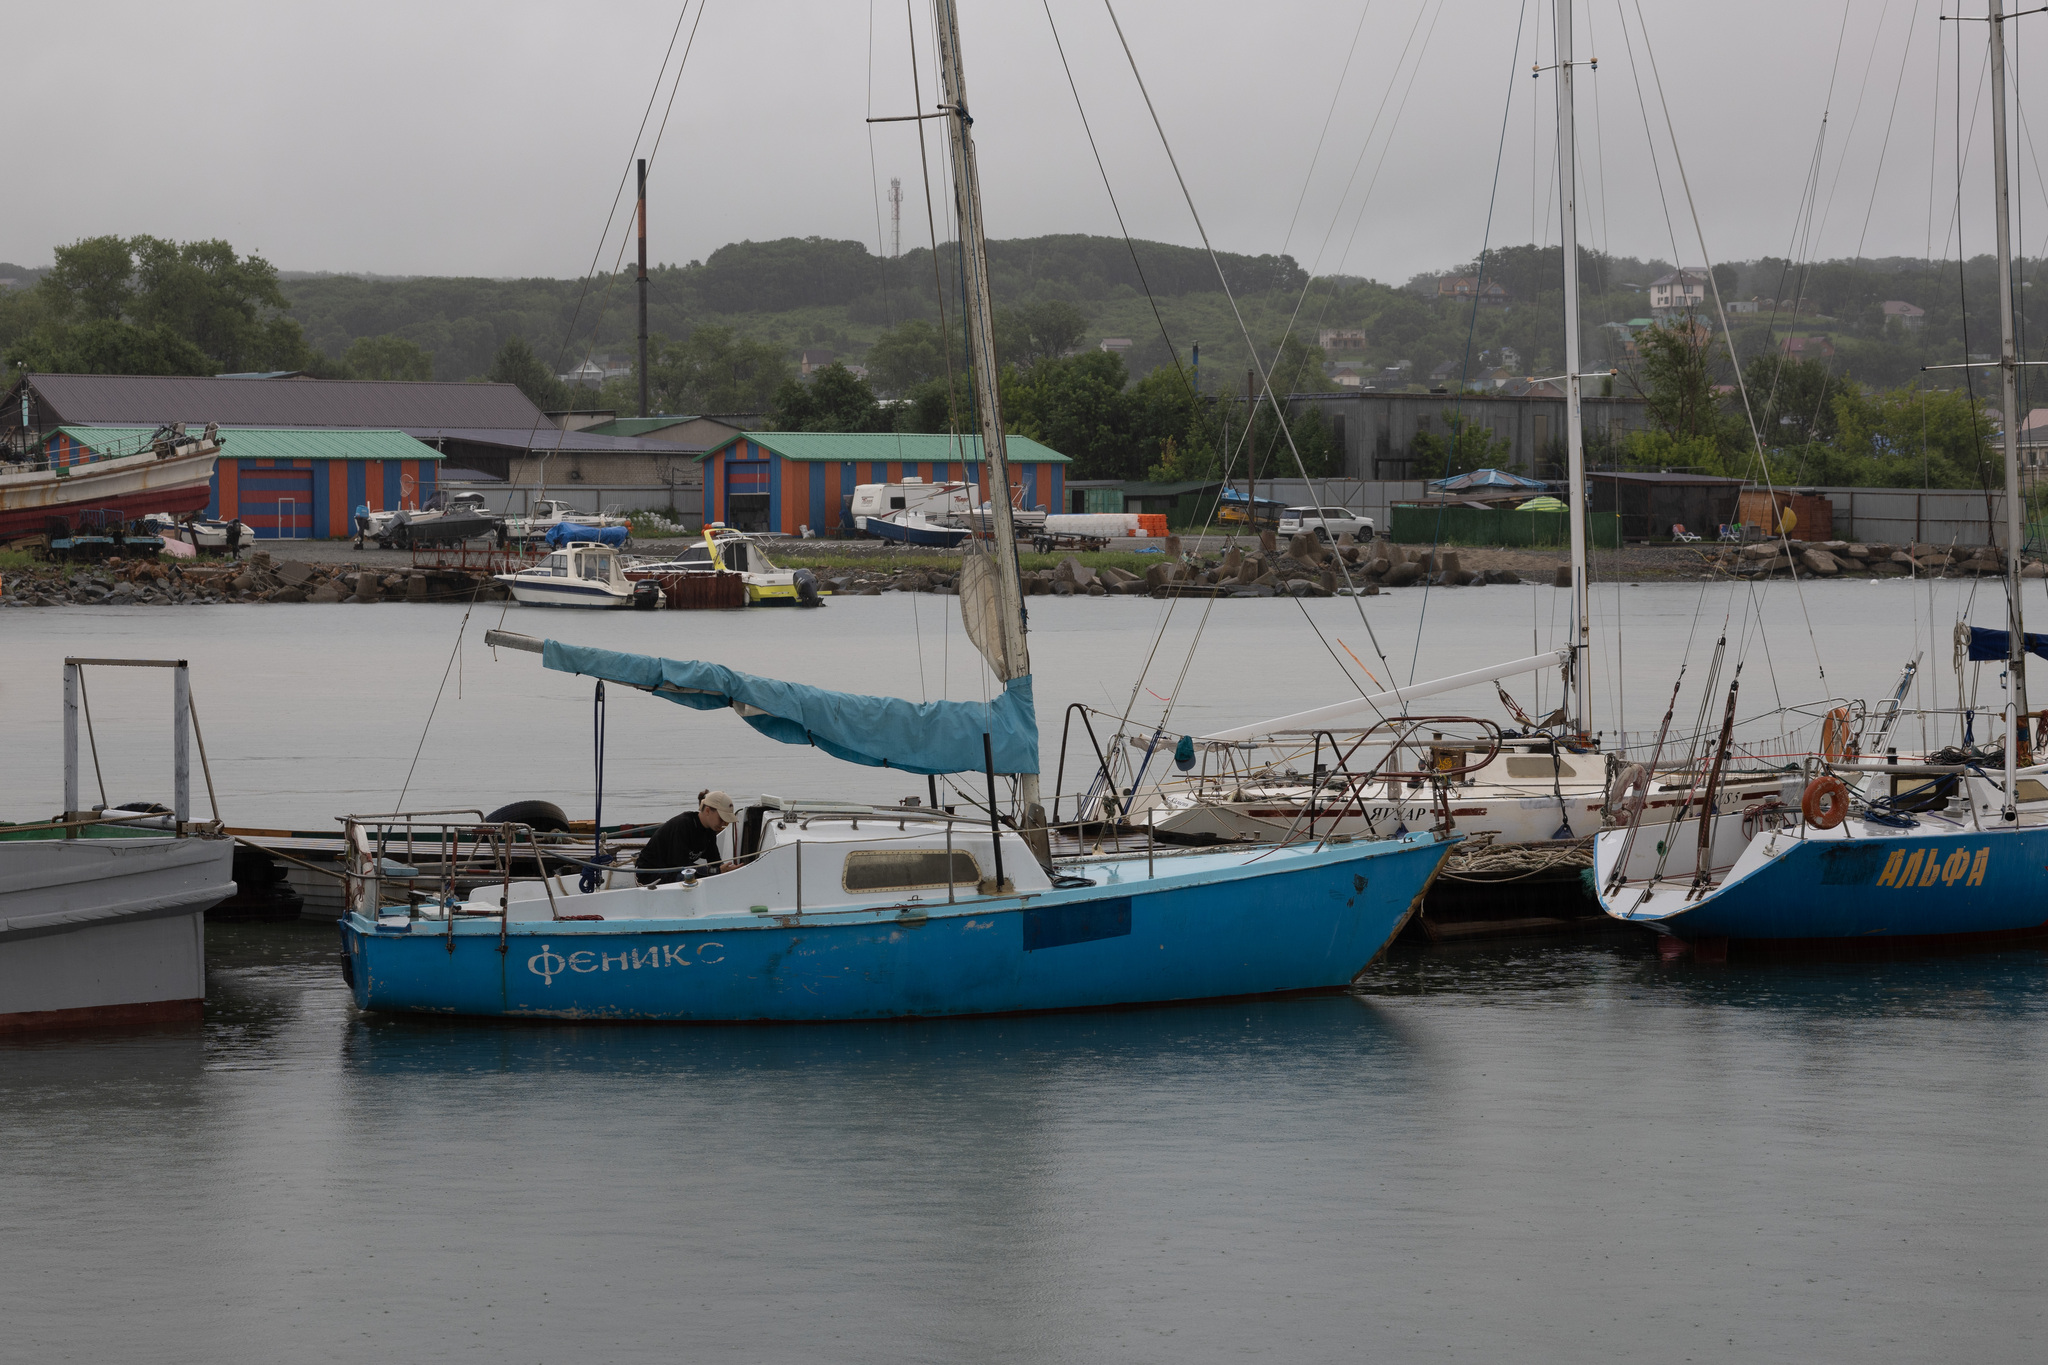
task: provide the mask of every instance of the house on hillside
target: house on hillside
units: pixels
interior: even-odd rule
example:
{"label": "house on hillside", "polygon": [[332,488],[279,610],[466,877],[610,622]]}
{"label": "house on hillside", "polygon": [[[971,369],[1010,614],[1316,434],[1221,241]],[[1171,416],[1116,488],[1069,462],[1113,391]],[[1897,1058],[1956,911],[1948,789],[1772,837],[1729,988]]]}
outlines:
{"label": "house on hillside", "polygon": [[1788,357],[1805,360],[1834,358],[1835,350],[1828,334],[1814,335],[1793,335],[1783,338],[1780,343],[1780,351]]}
{"label": "house on hillside", "polygon": [[803,349],[799,356],[799,370],[802,377],[810,377],[817,371],[829,366],[835,361],[835,353],[828,349]]}
{"label": "house on hillside", "polygon": [[1908,302],[1896,300],[1881,303],[1885,326],[1888,330],[1896,326],[1899,330],[1910,331],[1918,330],[1925,325],[1925,310]]}
{"label": "house on hillside", "polygon": [[1333,329],[1322,329],[1318,335],[1318,345],[1328,354],[1363,352],[1367,347],[1367,338],[1365,332],[1359,329]]}
{"label": "house on hillside", "polygon": [[1511,300],[1511,294],[1496,281],[1483,281],[1473,276],[1445,276],[1438,280],[1437,295],[1438,299],[1470,300],[1475,298],[1483,305],[1505,307]]}
{"label": "house on hillside", "polygon": [[1133,347],[1134,343],[1132,338],[1126,337],[1105,337],[1100,342],[1098,348],[1102,352],[1121,354],[1129,352]]}
{"label": "house on hillside", "polygon": [[1705,300],[1710,281],[1706,270],[1686,268],[1660,277],[1652,282],[1649,290],[1650,302],[1653,313],[1664,313],[1690,311],[1701,306]]}

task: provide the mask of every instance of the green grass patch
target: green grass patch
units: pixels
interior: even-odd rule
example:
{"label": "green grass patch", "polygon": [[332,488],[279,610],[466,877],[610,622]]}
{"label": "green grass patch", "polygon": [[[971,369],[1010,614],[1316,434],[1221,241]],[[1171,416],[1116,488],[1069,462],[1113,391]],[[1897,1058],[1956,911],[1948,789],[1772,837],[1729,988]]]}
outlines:
{"label": "green grass patch", "polygon": [[41,567],[45,562],[30,550],[0,550],[0,571],[22,571]]}
{"label": "green grass patch", "polygon": [[[886,552],[865,554],[835,553],[828,551],[777,551],[771,555],[782,568],[879,573],[913,570],[925,570],[958,573],[961,556],[938,553]],[[1113,567],[1140,574],[1148,567],[1165,561],[1165,555],[1113,551],[1077,552],[1071,556],[1089,568]],[[1068,555],[1064,553],[1041,553],[1026,551],[1019,553],[1019,563],[1026,572],[1056,568]]]}

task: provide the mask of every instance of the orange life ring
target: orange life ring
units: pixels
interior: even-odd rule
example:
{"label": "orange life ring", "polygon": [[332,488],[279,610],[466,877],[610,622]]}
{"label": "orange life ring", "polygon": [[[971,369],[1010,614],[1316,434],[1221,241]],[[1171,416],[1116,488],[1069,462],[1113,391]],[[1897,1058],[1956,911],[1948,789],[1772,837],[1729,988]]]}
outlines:
{"label": "orange life ring", "polygon": [[1801,801],[1801,810],[1806,823],[1818,829],[1831,829],[1839,825],[1847,815],[1849,803],[1848,789],[1841,779],[1832,775],[1824,775],[1811,780],[1804,790]]}
{"label": "orange life ring", "polygon": [[1839,762],[1852,759],[1856,753],[1855,741],[1850,712],[1847,707],[1836,707],[1829,712],[1823,723],[1821,738],[1821,756],[1830,762]]}

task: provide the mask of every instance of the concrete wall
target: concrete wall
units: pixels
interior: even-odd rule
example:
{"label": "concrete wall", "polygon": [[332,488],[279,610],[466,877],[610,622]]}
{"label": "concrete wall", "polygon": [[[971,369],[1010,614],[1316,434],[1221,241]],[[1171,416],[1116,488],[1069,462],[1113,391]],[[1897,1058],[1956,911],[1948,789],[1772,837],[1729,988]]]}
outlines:
{"label": "concrete wall", "polygon": [[[1552,462],[1562,471],[1566,401],[1559,398],[1376,392],[1290,395],[1290,408],[1318,407],[1337,432],[1344,454],[1344,474],[1355,480],[1397,479],[1408,473],[1407,461],[1416,434],[1425,430],[1440,435],[1447,431],[1445,412],[1453,410],[1508,443],[1510,453],[1500,466],[1533,477],[1549,477],[1542,467]],[[1639,399],[1586,397],[1583,406],[1585,430],[1589,440],[1647,427],[1646,405]]]}
{"label": "concrete wall", "polygon": [[694,455],[578,454],[571,452],[542,458],[534,456],[514,457],[509,462],[507,483],[514,488],[547,488],[549,496],[560,497],[593,512],[622,503],[627,509],[675,507],[693,519],[702,516],[703,468]]}
{"label": "concrete wall", "polygon": [[672,505],[679,511],[682,524],[693,527],[702,524],[702,489],[673,490],[674,502],[670,502],[672,491],[667,485],[640,485],[600,483],[549,484],[543,489],[540,485],[451,485],[452,488],[483,493],[487,505],[495,512],[517,515],[528,513],[534,500],[542,497],[563,502],[582,512],[663,510]]}

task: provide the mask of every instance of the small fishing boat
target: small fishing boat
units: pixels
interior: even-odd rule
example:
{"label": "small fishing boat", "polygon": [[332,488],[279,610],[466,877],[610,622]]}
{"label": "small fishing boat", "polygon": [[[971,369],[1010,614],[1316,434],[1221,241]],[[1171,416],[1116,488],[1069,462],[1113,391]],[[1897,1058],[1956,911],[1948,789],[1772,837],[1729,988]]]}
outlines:
{"label": "small fishing boat", "polygon": [[366,535],[375,539],[381,548],[409,548],[425,546],[457,547],[471,540],[498,538],[502,520],[487,510],[480,494],[449,495],[445,491],[434,494],[419,510],[401,510],[388,515],[378,514],[358,514],[359,540]]}
{"label": "small fishing boat", "polygon": [[[692,576],[738,575],[744,589],[744,604],[753,606],[772,605],[811,607],[822,605],[822,591],[813,573],[807,569],[785,570],[775,565],[754,537],[716,522],[703,527],[702,541],[669,560],[636,562],[627,568],[629,579],[658,581],[673,595],[684,590],[679,580]],[[702,600],[692,604],[708,606],[740,605],[728,602],[729,589],[715,585],[709,592],[694,590],[691,595]]]}
{"label": "small fishing boat", "polygon": [[[0,826],[0,1033],[87,1026],[197,1021],[205,996],[204,913],[237,891],[232,875],[234,845],[217,823],[190,819],[189,675],[184,660],[65,660],[64,687],[64,814],[54,821]],[[170,670],[174,696],[174,806],[166,813],[159,807],[81,809],[80,757],[81,671],[87,665]]]}
{"label": "small fishing boat", "polygon": [[211,497],[211,480],[224,439],[212,423],[200,434],[190,434],[181,422],[97,449],[57,455],[44,448],[31,449],[29,459],[0,458],[0,537],[50,530],[54,524],[67,526],[79,513],[90,510],[129,520],[156,512],[174,516],[204,510]]}
{"label": "small fishing boat", "polygon": [[604,545],[579,543],[554,551],[533,566],[494,576],[521,605],[594,609],[638,608],[652,611],[665,605],[665,598],[657,586],[635,584],[627,579],[616,550]]}
{"label": "small fishing boat", "polygon": [[902,544],[932,548],[955,549],[973,533],[968,528],[941,526],[930,521],[922,512],[902,511],[883,516],[860,516],[855,519],[856,528],[865,534]]}

